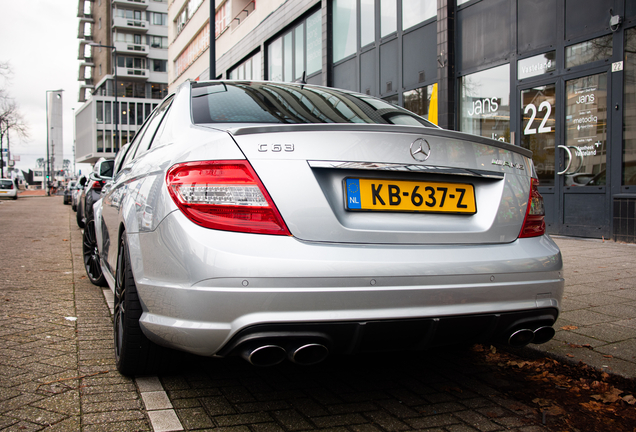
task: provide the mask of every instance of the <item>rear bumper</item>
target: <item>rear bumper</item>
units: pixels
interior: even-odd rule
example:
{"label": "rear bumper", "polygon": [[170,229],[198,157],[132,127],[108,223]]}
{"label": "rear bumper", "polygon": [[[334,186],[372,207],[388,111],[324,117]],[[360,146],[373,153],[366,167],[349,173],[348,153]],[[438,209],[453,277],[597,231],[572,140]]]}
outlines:
{"label": "rear bumper", "polygon": [[169,215],[154,232],[128,235],[133,270],[144,312],[140,321],[144,333],[156,343],[203,355],[227,355],[235,341],[245,333],[279,331],[281,325],[287,331],[323,327],[338,351],[350,352],[364,340],[362,330],[369,331],[373,340],[385,339],[396,342],[376,346],[415,348],[460,341],[450,335],[463,333],[469,340],[496,339],[525,318],[550,326],[557,317],[564,286],[561,256],[557,246],[546,236],[495,245],[389,246],[307,243],[290,237],[240,234],[203,229],[187,221],[178,211]]}

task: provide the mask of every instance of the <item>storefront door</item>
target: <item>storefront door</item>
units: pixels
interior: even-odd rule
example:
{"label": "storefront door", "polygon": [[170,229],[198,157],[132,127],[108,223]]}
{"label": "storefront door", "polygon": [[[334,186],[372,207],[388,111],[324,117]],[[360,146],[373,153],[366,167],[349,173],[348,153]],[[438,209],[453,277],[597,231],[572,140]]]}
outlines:
{"label": "storefront door", "polygon": [[520,145],[533,151],[533,158],[540,183],[539,190],[545,199],[547,229],[549,233],[566,235],[601,238],[609,236],[609,209],[608,184],[609,178],[606,174],[608,141],[608,99],[608,72],[603,72],[589,75],[566,77],[520,89],[521,113]]}

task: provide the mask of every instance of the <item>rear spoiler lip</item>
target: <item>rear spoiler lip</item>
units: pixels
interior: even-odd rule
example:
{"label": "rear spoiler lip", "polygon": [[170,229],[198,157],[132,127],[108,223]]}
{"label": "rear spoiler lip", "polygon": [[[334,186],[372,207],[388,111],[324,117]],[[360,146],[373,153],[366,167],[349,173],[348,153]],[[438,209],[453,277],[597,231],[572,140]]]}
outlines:
{"label": "rear spoiler lip", "polygon": [[532,159],[532,151],[519,146],[496,140],[484,137],[451,130],[412,126],[369,124],[353,124],[343,123],[311,124],[278,124],[266,125],[262,124],[254,125],[243,125],[231,127],[231,124],[213,124],[199,125],[203,126],[228,131],[232,136],[285,132],[298,132],[353,131],[410,133],[420,135],[461,140],[496,147],[516,153]]}

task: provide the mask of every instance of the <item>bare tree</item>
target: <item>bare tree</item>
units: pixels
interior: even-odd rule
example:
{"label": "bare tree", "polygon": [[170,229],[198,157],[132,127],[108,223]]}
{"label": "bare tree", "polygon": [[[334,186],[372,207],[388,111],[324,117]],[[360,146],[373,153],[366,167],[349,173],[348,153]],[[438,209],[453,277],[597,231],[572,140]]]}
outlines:
{"label": "bare tree", "polygon": [[[12,72],[9,62],[0,62],[0,76],[4,81],[0,87],[0,155],[2,154],[3,142],[5,135],[7,139],[8,156],[10,156],[10,136],[11,132],[16,133],[22,138],[28,138],[29,135],[28,126],[25,122],[22,114],[15,100],[10,96],[6,87],[6,82],[10,79]],[[0,178],[4,177],[4,159],[2,155],[0,158]]]}

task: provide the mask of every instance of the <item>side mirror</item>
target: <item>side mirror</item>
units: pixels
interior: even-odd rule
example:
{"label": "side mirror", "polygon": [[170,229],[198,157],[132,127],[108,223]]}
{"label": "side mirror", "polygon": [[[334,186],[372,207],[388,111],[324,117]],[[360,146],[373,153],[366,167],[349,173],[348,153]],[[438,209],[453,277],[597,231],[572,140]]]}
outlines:
{"label": "side mirror", "polygon": [[87,178],[85,177],[81,177],[79,181],[79,184],[82,188],[83,187],[85,186],[87,182]]}

